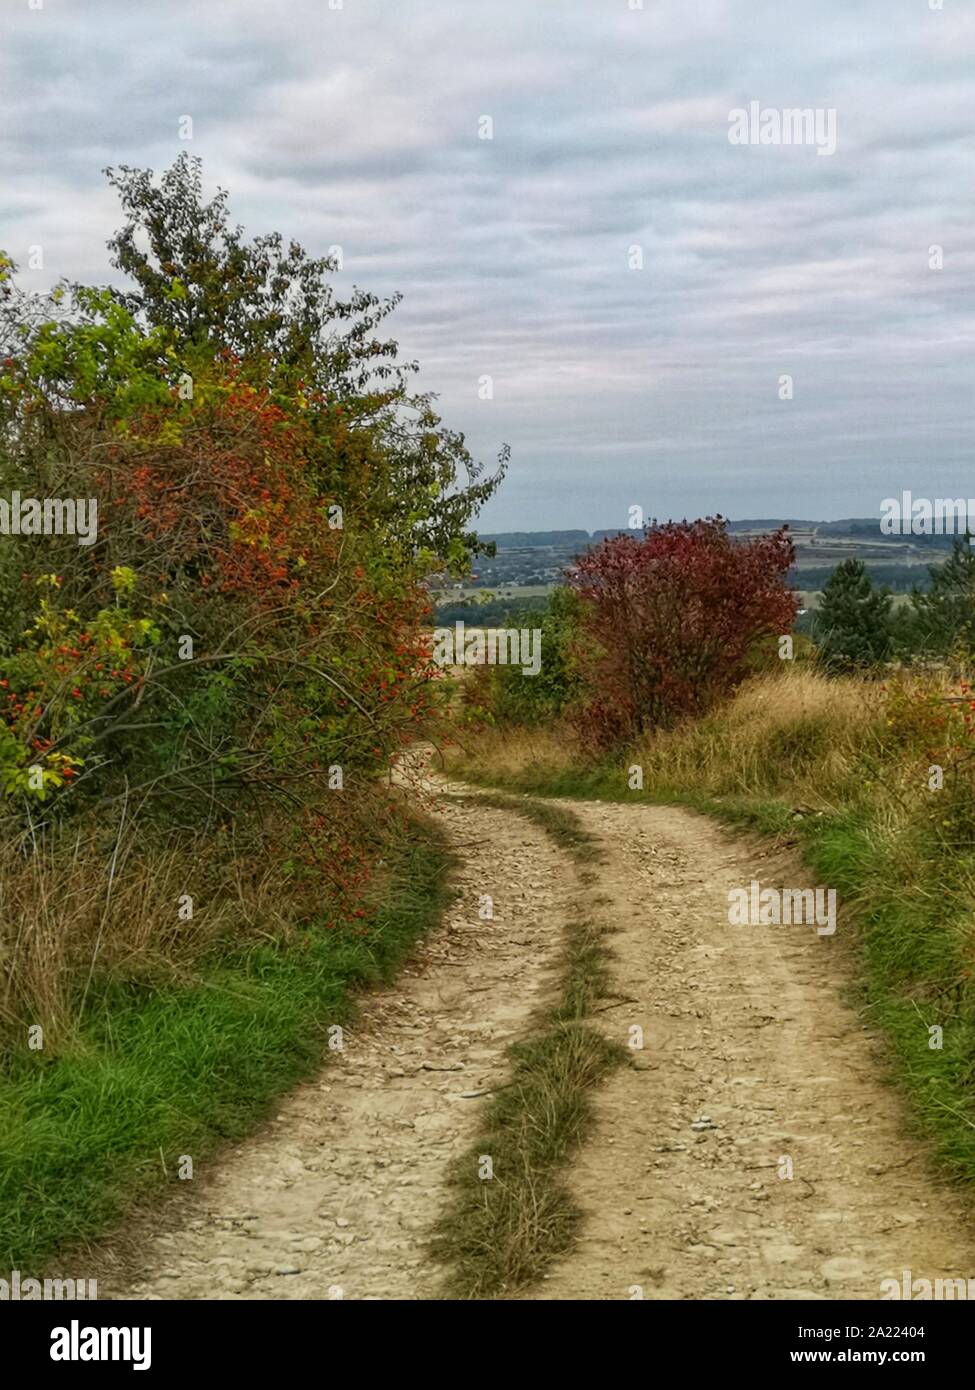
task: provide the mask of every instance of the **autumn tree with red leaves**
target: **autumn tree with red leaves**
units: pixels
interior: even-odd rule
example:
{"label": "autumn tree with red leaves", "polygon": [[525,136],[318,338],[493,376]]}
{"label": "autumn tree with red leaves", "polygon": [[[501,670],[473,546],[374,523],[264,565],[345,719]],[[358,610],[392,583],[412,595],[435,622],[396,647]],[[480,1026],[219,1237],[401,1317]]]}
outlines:
{"label": "autumn tree with red leaves", "polygon": [[592,741],[607,744],[700,713],[744,678],[750,653],[761,638],[790,632],[799,601],[784,579],[794,560],[794,548],[785,528],[757,539],[735,540],[721,516],[706,519],[649,525],[641,539],[625,534],[607,540],[578,559],[568,581],[581,600],[581,624],[574,657],[589,695],[575,707],[576,722]]}
{"label": "autumn tree with red leaves", "polygon": [[396,343],[379,330],[396,303],[355,289],[344,299],[332,288],[336,265],[273,233],[248,241],[229,218],[225,192],[205,200],[199,161],[183,156],[157,180],[149,170],[108,171],[126,220],[109,246],[127,287],[60,284],[47,295],[19,290],[12,261],[0,253],[0,492],[95,500],[98,532],[85,547],[72,535],[16,535],[0,552],[0,839],[68,843],[75,827],[120,822],[154,845],[175,839],[231,864],[237,879],[278,860],[283,881],[305,877],[315,906],[328,879],[351,914],[361,915],[360,892],[368,866],[383,863],[390,763],[405,746],[430,733],[442,700],[425,641],[430,573],[465,570],[481,546],[470,524],[505,470],[485,474],[425,395],[410,388],[417,365],[400,361]]}

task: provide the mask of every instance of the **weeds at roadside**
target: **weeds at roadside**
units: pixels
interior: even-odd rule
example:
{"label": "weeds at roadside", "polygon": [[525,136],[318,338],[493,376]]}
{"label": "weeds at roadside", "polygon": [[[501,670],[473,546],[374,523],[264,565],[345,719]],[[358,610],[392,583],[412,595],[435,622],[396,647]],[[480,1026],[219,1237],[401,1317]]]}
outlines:
{"label": "weeds at roadside", "polygon": [[[966,749],[967,731],[942,727],[957,704],[932,676],[929,687],[909,679],[885,689],[854,677],[832,680],[802,668],[753,678],[730,700],[699,719],[643,739],[600,762],[589,762],[556,730],[492,729],[469,741],[462,755],[463,776],[471,783],[539,796],[682,805],[795,846],[820,880],[833,886],[846,907],[860,961],[859,1003],[889,1039],[892,1076],[909,1099],[919,1132],[930,1140],[949,1175],[975,1183],[975,845],[970,824],[972,792],[961,765],[957,776],[948,776],[958,745]],[[928,774],[939,761],[947,767],[944,790],[931,790]],[[642,769],[643,788],[631,789],[628,774],[633,765]]]}
{"label": "weeds at roadside", "polygon": [[106,1233],[133,1205],[159,1200],[171,1186],[179,1155],[191,1154],[197,1167],[225,1144],[248,1135],[278,1097],[318,1068],[327,1054],[327,1029],[355,1017],[354,990],[390,980],[417,940],[437,922],[450,893],[446,878],[451,856],[432,825],[418,822],[387,851],[389,878],[380,903],[358,930],[318,923],[296,939],[249,943],[197,973],[193,983],[159,989],[148,995],[117,990],[93,996],[76,1044],[48,1060],[42,1051],[13,1059],[0,1079],[0,1267],[40,1272],[47,1258]]}

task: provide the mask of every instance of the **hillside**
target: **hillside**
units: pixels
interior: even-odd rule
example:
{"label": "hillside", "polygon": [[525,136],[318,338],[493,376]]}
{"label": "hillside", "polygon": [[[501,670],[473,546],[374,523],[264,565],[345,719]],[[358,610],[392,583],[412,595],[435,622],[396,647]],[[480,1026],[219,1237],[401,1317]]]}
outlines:
{"label": "hillside", "polygon": [[[951,536],[881,536],[877,519],[861,518],[822,522],[801,519],[745,518],[728,523],[731,534],[744,538],[768,533],[787,523],[795,544],[794,586],[809,595],[820,589],[837,563],[849,558],[863,559],[877,583],[888,585],[895,593],[906,594],[915,586],[924,589],[928,582],[927,566],[942,560],[951,547]],[[488,614],[487,621],[494,621],[521,601],[537,599],[559,583],[578,556],[607,538],[621,534],[640,534],[620,529],[482,533],[482,540],[496,545],[496,554],[478,556],[470,576],[451,580],[435,575],[430,581],[441,605],[447,622],[454,618],[454,606],[466,596],[490,591],[498,601],[514,600]]]}

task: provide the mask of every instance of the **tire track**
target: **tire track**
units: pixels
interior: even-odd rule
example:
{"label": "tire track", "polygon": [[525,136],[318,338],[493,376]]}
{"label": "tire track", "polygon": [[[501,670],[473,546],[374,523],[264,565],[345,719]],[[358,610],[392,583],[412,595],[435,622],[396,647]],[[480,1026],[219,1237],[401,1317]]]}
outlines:
{"label": "tire track", "polygon": [[[98,1276],[101,1296],[149,1299],[415,1299],[435,1297],[442,1273],[425,1254],[427,1236],[442,1206],[445,1170],[476,1135],[480,1098],[507,1078],[506,1046],[521,1034],[533,1010],[549,989],[571,888],[571,866],[542,831],[507,813],[449,800],[442,804],[444,826],[462,861],[456,877],[458,896],[441,927],[428,936],[394,985],[367,996],[344,1044],[315,1081],[291,1092],[264,1130],[194,1178],[191,1192],[168,1209],[161,1230],[149,1223],[124,1251],[104,1252]],[[479,901],[487,893],[495,900],[493,921],[479,920]]]}
{"label": "tire track", "polygon": [[[688,811],[664,806],[566,802],[608,850],[599,885],[614,934],[617,985],[632,1002],[601,1015],[601,1027],[624,1043],[631,1025],[644,1029],[644,1048],[634,1052],[635,1070],[615,1072],[595,1099],[599,1127],[572,1174],[576,1200],[590,1215],[577,1249],[541,1286],[541,1298],[748,1299],[880,1299],[882,1279],[975,1276],[975,1248],[969,1216],[959,1193],[932,1175],[922,1146],[910,1137],[906,1108],[883,1078],[883,1046],[844,999],[853,964],[841,923],[833,938],[805,926],[728,926],[728,891],[757,879],[765,886],[808,887],[808,874],[789,853],[772,854]],[[919,1020],[919,1046],[927,1046]]]}
{"label": "tire track", "polygon": [[[836,937],[819,937],[811,927],[731,927],[727,920],[728,891],[757,879],[765,885],[803,887],[809,880],[792,855],[770,852],[689,812],[667,806],[563,802],[605,852],[587,869],[587,899],[610,929],[614,980],[593,1022],[609,1037],[626,1045],[642,1029],[643,1045],[595,1094],[596,1130],[568,1172],[568,1186],[586,1216],[579,1242],[524,1299],[880,1299],[882,1279],[975,1276],[975,1244],[962,1196],[932,1175],[898,1095],[883,1081],[883,1046],[844,999],[852,964],[841,921]],[[222,1159],[158,1220],[140,1231],[138,1254],[106,1251],[99,1280],[103,1296],[146,1298],[421,1299],[437,1296],[443,1273],[429,1258],[426,1239],[444,1206],[446,1171],[477,1134],[480,1101],[509,1075],[505,1047],[528,1031],[533,1013],[553,996],[564,925],[580,907],[580,886],[570,858],[541,829],[516,813],[450,797],[473,789],[441,784],[443,823],[461,858],[457,901],[394,986],[367,997],[345,1047],[314,1082],[292,1092],[264,1131]],[[478,903],[485,892],[494,898],[494,921],[479,920]]]}

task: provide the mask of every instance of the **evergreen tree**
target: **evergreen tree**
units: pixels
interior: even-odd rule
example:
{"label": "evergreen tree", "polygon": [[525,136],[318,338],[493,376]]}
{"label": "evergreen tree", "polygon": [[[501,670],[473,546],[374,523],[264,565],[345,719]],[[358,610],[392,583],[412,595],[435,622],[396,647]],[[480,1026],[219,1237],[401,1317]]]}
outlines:
{"label": "evergreen tree", "polygon": [[972,548],[970,533],[956,539],[949,557],[942,566],[928,566],[931,582],[928,592],[914,590],[911,596],[911,620],[909,626],[909,645],[913,651],[944,656],[954,653],[975,653],[975,552]]}
{"label": "evergreen tree", "polygon": [[815,618],[814,633],[823,666],[834,671],[879,664],[890,655],[892,643],[891,608],[892,598],[888,588],[875,585],[862,560],[849,558],[836,566],[823,589],[821,602]]}

